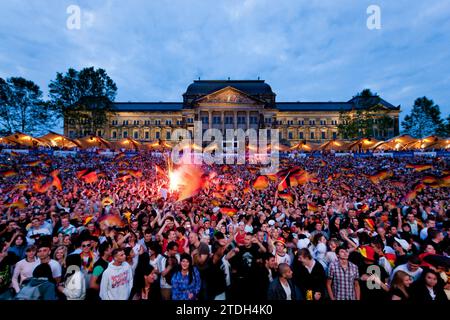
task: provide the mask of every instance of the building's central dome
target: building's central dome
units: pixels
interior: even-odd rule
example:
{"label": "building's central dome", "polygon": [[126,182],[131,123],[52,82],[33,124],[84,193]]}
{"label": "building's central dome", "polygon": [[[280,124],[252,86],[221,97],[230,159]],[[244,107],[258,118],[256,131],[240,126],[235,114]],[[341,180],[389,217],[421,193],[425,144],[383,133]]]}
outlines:
{"label": "building's central dome", "polygon": [[188,86],[187,91],[183,94],[186,96],[200,96],[209,94],[222,89],[226,87],[232,87],[237,89],[247,94],[252,96],[269,95],[274,95],[274,94],[270,86],[263,80],[194,80],[194,82]]}

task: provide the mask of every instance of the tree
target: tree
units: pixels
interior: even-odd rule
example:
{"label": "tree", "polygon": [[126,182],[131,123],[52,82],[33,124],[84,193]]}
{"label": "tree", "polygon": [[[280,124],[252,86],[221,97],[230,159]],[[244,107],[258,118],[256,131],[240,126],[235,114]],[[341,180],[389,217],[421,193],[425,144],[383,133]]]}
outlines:
{"label": "tree", "polygon": [[370,89],[365,89],[352,98],[351,102],[355,105],[355,109],[350,111],[340,111],[340,119],[338,129],[339,134],[345,139],[355,139],[369,136],[373,136],[373,130],[374,120],[376,117],[373,109],[380,103],[381,99],[378,95],[373,93]]}
{"label": "tree", "polygon": [[34,134],[39,132],[46,127],[52,118],[53,114],[49,106],[42,98],[43,94],[38,85],[32,81],[19,77],[12,77],[5,80],[0,78],[0,123],[2,134],[10,134],[16,131],[30,134]]}
{"label": "tree", "polygon": [[450,115],[448,115],[445,121],[445,123],[443,123],[441,127],[438,131],[438,135],[442,137],[450,137]]}
{"label": "tree", "polygon": [[338,128],[338,132],[340,136],[344,139],[352,139],[357,137],[358,131],[357,122],[355,122],[350,113],[351,112],[344,111],[340,111]]}
{"label": "tree", "polygon": [[421,138],[432,135],[439,134],[439,131],[444,127],[443,121],[441,117],[440,107],[438,105],[434,104],[433,100],[429,99],[426,97],[422,97],[416,99],[410,114],[405,116],[405,117],[401,124],[403,128],[405,133],[417,138]]}
{"label": "tree", "polygon": [[95,134],[98,129],[104,127],[108,120],[108,115],[114,113],[112,109],[117,90],[117,87],[113,80],[109,77],[104,69],[94,69],[94,66],[89,68],[85,68],[80,71],[70,68],[65,74],[57,73],[56,79],[51,81],[49,85],[49,94],[52,106],[59,116],[63,118],[76,128],[77,134],[79,136],[83,135],[86,130],[91,134]]}

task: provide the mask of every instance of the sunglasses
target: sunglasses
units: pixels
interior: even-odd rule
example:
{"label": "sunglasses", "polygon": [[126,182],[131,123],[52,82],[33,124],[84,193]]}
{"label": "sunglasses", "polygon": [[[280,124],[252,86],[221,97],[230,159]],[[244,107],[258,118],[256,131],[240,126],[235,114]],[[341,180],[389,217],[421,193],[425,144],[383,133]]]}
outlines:
{"label": "sunglasses", "polygon": [[91,247],[91,244],[83,244],[82,246],[83,248],[90,247]]}

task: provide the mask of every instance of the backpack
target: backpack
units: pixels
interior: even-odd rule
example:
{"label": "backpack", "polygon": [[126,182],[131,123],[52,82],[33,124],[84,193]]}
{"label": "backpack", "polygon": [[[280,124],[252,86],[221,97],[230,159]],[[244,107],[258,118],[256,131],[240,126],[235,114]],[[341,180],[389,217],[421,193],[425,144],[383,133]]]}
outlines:
{"label": "backpack", "polygon": [[34,286],[29,282],[23,287],[22,287],[15,297],[14,300],[41,300],[42,295],[39,289],[40,285],[40,283],[38,286]]}

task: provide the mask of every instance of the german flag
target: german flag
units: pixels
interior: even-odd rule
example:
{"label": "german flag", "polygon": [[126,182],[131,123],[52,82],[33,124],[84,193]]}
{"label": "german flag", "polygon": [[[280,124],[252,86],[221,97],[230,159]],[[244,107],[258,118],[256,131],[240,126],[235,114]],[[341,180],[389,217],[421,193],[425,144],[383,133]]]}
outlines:
{"label": "german flag", "polygon": [[450,186],[450,175],[448,175],[441,177],[439,180],[439,184],[444,187],[449,186]]}
{"label": "german flag", "polygon": [[318,207],[317,205],[312,203],[308,203],[307,206],[307,210],[311,211],[316,212],[318,211]]}
{"label": "german flag", "polygon": [[26,204],[21,200],[18,200],[9,204],[7,204],[7,207],[11,208],[15,208],[22,209],[26,208]]}
{"label": "german flag", "polygon": [[123,152],[121,152],[115,156],[114,160],[116,161],[124,158],[125,157],[125,153]]}
{"label": "german flag", "polygon": [[341,171],[347,172],[345,171],[350,171],[351,169],[352,168],[343,167],[342,166]]}
{"label": "german flag", "polygon": [[247,186],[243,189],[243,193],[246,194],[250,192],[252,190]]}
{"label": "german flag", "polygon": [[405,198],[403,198],[405,202],[409,202],[415,199],[417,195],[417,192],[413,190],[409,192],[403,197]]}
{"label": "german flag", "polygon": [[303,172],[302,174],[298,175],[296,175],[297,181],[299,185],[303,185],[307,183],[309,181],[310,177],[308,172]]}
{"label": "german flag", "polygon": [[82,169],[84,170],[77,171],[75,175],[79,180],[82,176],[84,176],[88,171],[88,169]]}
{"label": "german flag", "polygon": [[350,192],[352,190],[351,187],[346,184],[347,183],[342,182],[340,185],[342,189],[343,189]]}
{"label": "german flag", "polygon": [[392,209],[397,207],[396,203],[393,201],[391,200],[387,202],[387,207],[388,205],[389,210],[393,210]]}
{"label": "german flag", "polygon": [[226,200],[225,196],[223,194],[219,192],[213,192],[213,197],[220,200]]}
{"label": "german flag", "polygon": [[425,188],[425,184],[422,183],[422,182],[418,182],[420,183],[415,184],[413,188],[414,191],[417,192],[422,192]]}
{"label": "german flag", "polygon": [[431,169],[434,167],[430,164],[408,164],[404,167],[406,168],[413,169],[418,172],[420,172]]}
{"label": "german flag", "polygon": [[142,178],[143,175],[142,171],[138,170],[129,169],[128,172],[132,177],[137,178]]}
{"label": "german flag", "polygon": [[227,165],[223,165],[222,168],[222,173],[229,172],[230,171],[230,167]]}
{"label": "german flag", "polygon": [[291,187],[295,187],[298,186],[298,180],[293,176],[289,176],[289,184]]}
{"label": "german flag", "polygon": [[108,206],[114,204],[114,200],[110,197],[107,197],[102,200],[102,205],[104,206]]}
{"label": "german flag", "polygon": [[432,175],[429,175],[422,177],[421,182],[425,184],[432,184],[438,182],[438,177]]}
{"label": "german flag", "polygon": [[253,188],[257,190],[265,190],[269,185],[269,179],[265,176],[260,176],[254,181],[253,186]]}
{"label": "german flag", "polygon": [[164,176],[166,175],[164,171],[160,166],[156,165],[155,166],[155,170],[157,175],[161,175]]}
{"label": "german flag", "polygon": [[31,167],[35,167],[42,163],[42,161],[41,160],[37,160],[35,161],[30,161],[26,162],[27,165]]}
{"label": "german flag", "polygon": [[303,171],[301,167],[297,166],[294,166],[296,167],[284,169],[280,170],[276,173],[277,177],[281,178],[286,176],[288,175],[292,175],[294,176],[301,173]]}
{"label": "german flag", "polygon": [[318,196],[322,193],[321,192],[319,189],[313,189],[311,192],[313,195]]}
{"label": "german flag", "polygon": [[212,201],[211,199],[211,204],[215,206],[219,206],[219,204],[220,204],[218,200],[214,199]]}
{"label": "german flag", "polygon": [[364,221],[369,229],[369,230],[374,231],[375,227],[375,223],[372,219],[368,218],[366,219],[364,219]]}
{"label": "german flag", "polygon": [[355,176],[355,174],[351,173],[343,175],[346,177],[349,177],[350,178]]}
{"label": "german flag", "polygon": [[399,188],[405,187],[405,183],[404,182],[396,181],[392,181],[391,184],[392,185],[396,187],[401,187]]}
{"label": "german flag", "polygon": [[371,182],[375,184],[379,184],[382,181],[392,176],[392,173],[386,170],[383,170],[373,175],[369,175],[368,178]]}
{"label": "german flag", "polygon": [[326,181],[327,183],[331,183],[333,180],[332,176],[331,175],[327,177]]}
{"label": "german flag", "polygon": [[52,178],[52,186],[54,186],[56,187],[58,191],[62,191],[62,184],[61,180],[59,176],[59,170],[55,170],[51,172],[50,175]]}
{"label": "german flag", "polygon": [[45,193],[49,190],[52,185],[52,181],[49,181],[43,184],[39,181],[37,181],[33,183],[33,190],[39,193]]}
{"label": "german flag", "polygon": [[17,184],[16,186],[15,184],[14,190],[19,190],[24,191],[28,189],[28,188],[26,184]]}
{"label": "german flag", "polygon": [[314,177],[313,177],[309,179],[310,182],[315,183],[319,183],[319,182],[318,178]]}
{"label": "german flag", "polygon": [[337,179],[341,177],[342,175],[342,173],[335,173],[332,175],[333,179]]}
{"label": "german flag", "polygon": [[394,267],[395,266],[396,258],[396,254],[392,253],[385,253],[384,256],[389,263],[390,263],[391,267]]}
{"label": "german flag", "polygon": [[80,179],[87,183],[91,184],[92,183],[96,182],[98,179],[96,171],[92,171],[82,176]]}
{"label": "german flag", "polygon": [[279,192],[280,191],[283,191],[290,187],[290,181],[288,176],[286,176],[286,177],[282,179],[282,180],[279,184],[277,188]]}
{"label": "german flag", "polygon": [[20,156],[20,154],[18,152],[12,151],[10,153],[11,156],[16,157]]}
{"label": "german flag", "polygon": [[320,167],[324,167],[327,166],[327,162],[322,159],[321,159],[319,163]]}
{"label": "german flag", "polygon": [[123,218],[124,216],[127,220],[129,224],[130,222],[130,221],[132,214],[130,211],[126,211],[123,215]]}
{"label": "german flag", "polygon": [[269,180],[275,182],[279,179],[278,178],[276,174],[268,174],[266,175]]}
{"label": "german flag", "polygon": [[7,170],[9,171],[4,171],[0,173],[0,176],[4,178],[10,178],[18,175],[18,172],[17,172],[13,170]]}
{"label": "german flag", "polygon": [[370,209],[369,208],[368,204],[364,203],[361,207],[360,209],[362,212],[366,212]]}
{"label": "german flag", "polygon": [[290,192],[286,192],[288,193],[281,193],[279,194],[279,198],[280,198],[292,204],[294,202],[294,198],[292,193]]}
{"label": "german flag", "polygon": [[87,223],[88,225],[91,220],[92,222],[93,216],[88,216],[84,218],[82,224],[83,222],[84,227],[85,225],[86,227]]}
{"label": "german flag", "polygon": [[99,172],[97,175],[98,178],[106,178],[106,173],[104,172]]}
{"label": "german flag", "polygon": [[223,214],[230,216],[234,216],[237,212],[238,210],[234,208],[227,207],[224,207],[220,208],[220,213]]}

